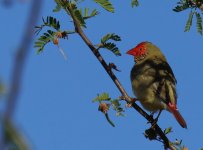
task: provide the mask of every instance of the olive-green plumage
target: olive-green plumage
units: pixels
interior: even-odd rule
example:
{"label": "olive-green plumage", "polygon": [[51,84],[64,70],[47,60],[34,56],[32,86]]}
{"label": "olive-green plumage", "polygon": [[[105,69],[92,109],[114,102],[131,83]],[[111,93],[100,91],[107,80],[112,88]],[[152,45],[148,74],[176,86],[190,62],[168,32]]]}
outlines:
{"label": "olive-green plumage", "polygon": [[176,85],[176,80],[172,70],[167,61],[165,57],[162,53],[158,47],[149,42],[143,42],[139,44],[134,48],[128,51],[127,53],[133,55],[136,62],[131,71],[131,76],[130,74],[132,84],[132,88],[134,93],[137,97],[145,109],[151,112],[156,112],[156,111],[165,109],[169,111],[174,114],[175,117],[178,121],[182,127],[186,128],[186,124],[183,118],[178,111],[176,107],[177,102]]}

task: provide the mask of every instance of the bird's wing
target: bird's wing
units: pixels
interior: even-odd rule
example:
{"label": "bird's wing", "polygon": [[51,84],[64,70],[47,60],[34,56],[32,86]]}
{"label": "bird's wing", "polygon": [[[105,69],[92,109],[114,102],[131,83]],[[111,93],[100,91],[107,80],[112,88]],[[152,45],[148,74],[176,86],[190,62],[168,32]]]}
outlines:
{"label": "bird's wing", "polygon": [[151,66],[156,70],[156,77],[155,81],[158,85],[156,90],[156,94],[164,103],[168,104],[170,101],[172,104],[176,104],[177,102],[176,85],[177,81],[171,68],[169,64],[164,60],[158,59],[156,58],[153,62],[155,63]]}
{"label": "bird's wing", "polygon": [[172,70],[170,66],[167,62],[166,60],[162,60],[162,59],[155,58],[153,62],[154,62],[154,66],[153,66],[157,71],[159,76],[160,74],[161,78],[165,78],[170,81],[174,84],[177,84],[177,81]]}
{"label": "bird's wing", "polygon": [[171,68],[165,59],[160,59],[156,57],[155,58],[146,60],[146,61],[140,64],[136,64],[133,68],[131,72],[131,81],[135,80],[135,77],[137,81],[137,75],[141,74],[145,74],[146,76],[150,76],[155,77],[154,80],[151,80],[150,83],[145,82],[145,88],[151,88],[149,87],[153,85],[154,91],[156,96],[160,99],[165,103],[167,104],[170,102],[174,104],[176,104],[177,97],[176,92],[176,85],[177,81],[176,80],[173,72]]}
{"label": "bird's wing", "polygon": [[156,94],[159,98],[160,99],[165,103],[168,105],[169,103],[176,104],[177,102],[177,96],[175,84],[174,84],[166,79],[162,79],[160,83],[159,81],[158,84],[156,91]]}

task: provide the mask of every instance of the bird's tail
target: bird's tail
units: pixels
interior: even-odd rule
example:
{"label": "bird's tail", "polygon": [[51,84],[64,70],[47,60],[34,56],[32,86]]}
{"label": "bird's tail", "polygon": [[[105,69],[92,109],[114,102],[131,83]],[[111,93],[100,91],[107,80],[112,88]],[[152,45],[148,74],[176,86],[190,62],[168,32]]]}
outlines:
{"label": "bird's tail", "polygon": [[168,106],[168,107],[170,111],[174,116],[178,122],[183,128],[187,128],[187,126],[186,122],[178,110],[175,104],[173,104],[169,103]]}

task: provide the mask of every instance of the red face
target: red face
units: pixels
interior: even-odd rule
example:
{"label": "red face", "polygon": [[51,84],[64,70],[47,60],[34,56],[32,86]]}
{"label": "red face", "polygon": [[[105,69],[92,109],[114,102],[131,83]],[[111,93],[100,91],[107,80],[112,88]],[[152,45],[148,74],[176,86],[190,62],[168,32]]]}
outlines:
{"label": "red face", "polygon": [[134,48],[128,51],[127,50],[127,54],[135,56],[134,57],[136,62],[137,61],[144,59],[147,53],[147,49],[146,46],[147,42],[143,42],[139,44]]}

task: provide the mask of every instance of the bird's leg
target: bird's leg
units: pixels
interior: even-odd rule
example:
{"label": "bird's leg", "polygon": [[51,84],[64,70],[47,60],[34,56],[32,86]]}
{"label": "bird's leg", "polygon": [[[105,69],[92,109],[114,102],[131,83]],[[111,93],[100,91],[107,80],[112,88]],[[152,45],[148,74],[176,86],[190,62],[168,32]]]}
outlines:
{"label": "bird's leg", "polygon": [[155,113],[155,111],[151,112],[150,111],[149,120],[147,123],[148,124],[153,122],[150,120],[154,120],[153,116]]}
{"label": "bird's leg", "polygon": [[[159,111],[157,116],[152,123],[152,126],[150,127],[155,128],[153,127],[157,124],[159,116],[161,115],[162,109],[160,110]],[[154,115],[154,112],[153,113]],[[151,115],[150,114],[150,116],[151,116]],[[153,116],[152,115],[152,117],[153,117]]]}

